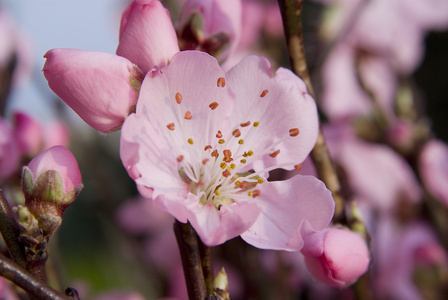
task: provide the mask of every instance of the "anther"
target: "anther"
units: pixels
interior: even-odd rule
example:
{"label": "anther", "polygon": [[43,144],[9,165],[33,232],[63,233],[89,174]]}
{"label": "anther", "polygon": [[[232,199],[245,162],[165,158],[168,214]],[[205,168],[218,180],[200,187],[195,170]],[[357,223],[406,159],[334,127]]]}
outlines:
{"label": "anther", "polygon": [[191,138],[189,138],[188,141],[189,144],[193,145],[193,139]]}
{"label": "anther", "polygon": [[261,184],[265,181],[261,178],[258,178],[257,181],[258,184]]}
{"label": "anther", "polygon": [[255,198],[259,196],[260,196],[261,193],[260,190],[253,190],[252,197]]}
{"label": "anther", "polygon": [[179,104],[181,104],[183,98],[181,94],[180,93],[176,93],[175,98],[176,102]]}
{"label": "anther", "polygon": [[231,158],[232,154],[230,150],[229,149],[225,149],[223,152],[224,156],[223,161],[227,163],[229,163],[234,160]]}
{"label": "anther", "polygon": [[174,130],[175,128],[175,124],[173,123],[171,123],[167,125],[167,128],[170,130]]}
{"label": "anther", "polygon": [[293,128],[289,130],[290,136],[293,137],[297,136],[299,133],[299,129],[297,128]]}
{"label": "anther", "polygon": [[244,140],[242,139],[241,138],[238,142],[239,145],[240,143],[240,145],[244,144]]}
{"label": "anther", "polygon": [[298,171],[300,171],[302,168],[302,164],[296,164],[298,165],[294,165],[294,168]]}
{"label": "anther", "polygon": [[234,185],[235,184],[237,186],[239,186],[241,183],[241,181],[235,181]]}
{"label": "anther", "polygon": [[177,160],[179,163],[183,161],[184,157],[185,156],[181,155],[177,157]]}
{"label": "anther", "polygon": [[247,163],[246,162],[246,159],[242,159],[239,161],[243,164]]}
{"label": "anther", "polygon": [[230,166],[230,167],[232,170],[235,169],[236,166],[233,162]]}
{"label": "anther", "polygon": [[222,138],[222,133],[219,129],[218,132],[216,135],[217,138]]}
{"label": "anther", "polygon": [[223,170],[224,169],[228,166],[227,165],[224,161],[222,162],[221,162],[220,166]]}
{"label": "anther", "polygon": [[225,87],[226,82],[225,79],[226,78],[221,77],[219,78],[218,78],[217,82],[217,86],[220,87]]}
{"label": "anther", "polygon": [[205,165],[209,160],[210,159],[203,159],[202,164]]}
{"label": "anther", "polygon": [[214,192],[217,197],[220,193],[219,190],[215,190]]}
{"label": "anther", "polygon": [[244,181],[239,184],[239,188],[244,189],[247,185],[248,183],[245,181]]}
{"label": "anther", "polygon": [[224,177],[228,177],[232,174],[231,173],[230,171],[226,169],[226,170],[222,172],[222,174]]}
{"label": "anther", "polygon": [[219,139],[218,142],[220,144],[224,144],[225,142],[225,140],[223,139]]}
{"label": "anther", "polygon": [[248,156],[251,156],[255,153],[251,150],[249,150],[247,153]]}
{"label": "anther", "polygon": [[234,137],[238,137],[241,136],[241,133],[239,129],[235,129],[232,133],[232,134]]}
{"label": "anther", "polygon": [[251,123],[252,122],[248,121],[244,123],[241,123],[240,126],[242,127],[246,127],[250,125]]}
{"label": "anther", "polygon": [[190,111],[187,111],[185,114],[184,118],[188,120],[190,120],[192,117],[192,115]]}
{"label": "anther", "polygon": [[218,157],[218,151],[215,149],[211,154],[212,157]]}
{"label": "anther", "polygon": [[206,147],[205,145],[204,151],[209,150],[207,149],[212,149],[212,146],[211,145],[207,145]]}
{"label": "anther", "polygon": [[263,90],[260,96],[261,97],[265,97],[268,92],[269,92],[268,89],[264,89],[266,90]]}
{"label": "anther", "polygon": [[254,127],[258,127],[259,126],[259,122],[257,121],[253,123],[253,125]]}
{"label": "anther", "polygon": [[269,154],[270,157],[274,158],[280,153],[280,149],[279,149],[274,152]]}
{"label": "anther", "polygon": [[210,103],[209,107],[211,110],[215,110],[218,106],[218,103],[217,102],[214,102]]}

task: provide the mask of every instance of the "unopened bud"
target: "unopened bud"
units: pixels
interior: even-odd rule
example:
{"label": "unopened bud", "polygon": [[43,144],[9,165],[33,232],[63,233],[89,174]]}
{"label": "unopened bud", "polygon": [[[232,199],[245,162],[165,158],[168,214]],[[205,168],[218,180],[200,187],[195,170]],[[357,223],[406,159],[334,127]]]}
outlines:
{"label": "unopened bud", "polygon": [[214,280],[214,295],[215,299],[226,300],[230,299],[228,288],[228,279],[224,267],[221,267],[216,276]]}

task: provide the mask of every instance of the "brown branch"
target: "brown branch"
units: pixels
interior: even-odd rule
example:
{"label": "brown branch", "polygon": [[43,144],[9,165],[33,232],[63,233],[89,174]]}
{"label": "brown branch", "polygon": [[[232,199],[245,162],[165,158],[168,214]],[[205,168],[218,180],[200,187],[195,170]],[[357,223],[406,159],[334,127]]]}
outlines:
{"label": "brown branch", "polygon": [[212,248],[205,245],[198,237],[198,243],[201,260],[202,268],[204,276],[207,293],[208,297],[212,296],[214,291],[214,276],[213,272],[212,255]]}
{"label": "brown branch", "polygon": [[[315,100],[315,95],[308,70],[303,42],[302,19],[301,19],[304,0],[278,0],[282,16],[287,45],[293,72],[301,78],[305,83],[309,93]],[[345,219],[344,212],[344,200],[341,194],[339,180],[333,163],[329,154],[321,128],[320,127],[317,141],[311,153],[311,158],[316,168],[319,178],[326,184],[327,188],[331,191],[336,204],[334,222],[340,222]]]}
{"label": "brown branch", "polygon": [[8,202],[5,197],[2,189],[0,189],[0,231],[11,256],[12,259],[22,268],[26,269],[27,265],[27,260],[24,251],[24,249],[18,240],[20,234],[20,230],[14,214]]}
{"label": "brown branch", "polygon": [[75,299],[72,297],[66,296],[63,294],[50,287],[41,281],[37,279],[25,270],[14,263],[1,254],[0,255],[0,275],[5,278],[11,281],[15,284],[21,288],[25,290],[32,299],[47,300],[62,300]]}
{"label": "brown branch", "polygon": [[203,300],[207,298],[207,294],[199,249],[197,235],[190,223],[182,223],[176,220],[174,226],[174,230],[176,237],[181,257],[188,292],[189,300]]}

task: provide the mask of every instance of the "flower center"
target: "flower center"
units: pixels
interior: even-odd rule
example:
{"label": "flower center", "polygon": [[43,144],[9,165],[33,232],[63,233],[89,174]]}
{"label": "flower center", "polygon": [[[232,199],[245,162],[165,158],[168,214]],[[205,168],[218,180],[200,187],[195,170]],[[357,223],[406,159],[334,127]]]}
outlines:
{"label": "flower center", "polygon": [[[235,125],[228,132],[216,125],[217,114],[219,110],[219,102],[209,103],[209,111],[203,137],[193,136],[188,136],[187,122],[195,118],[195,114],[190,111],[182,111],[183,96],[177,92],[174,99],[179,106],[177,119],[184,138],[184,142],[174,141],[176,146],[174,150],[180,153],[177,157],[179,168],[179,177],[190,186],[190,192],[198,196],[200,203],[204,205],[213,205],[218,210],[223,206],[227,207],[234,202],[246,201],[258,197],[261,193],[257,186],[264,182],[263,175],[272,170],[280,167],[289,166],[301,167],[293,162],[280,164],[255,172],[249,168],[251,164],[266,154],[275,159],[280,153],[280,149],[276,148],[281,142],[288,138],[295,137],[299,134],[299,128],[292,128],[281,137],[270,145],[261,150],[253,151],[250,146],[264,133],[259,131],[260,122],[249,120]],[[217,87],[225,87],[225,79],[220,77],[217,82]],[[166,125],[168,130],[172,131],[176,130],[174,122]],[[265,97],[270,91],[266,90],[260,91],[260,97]],[[196,145],[200,140],[202,144]]]}

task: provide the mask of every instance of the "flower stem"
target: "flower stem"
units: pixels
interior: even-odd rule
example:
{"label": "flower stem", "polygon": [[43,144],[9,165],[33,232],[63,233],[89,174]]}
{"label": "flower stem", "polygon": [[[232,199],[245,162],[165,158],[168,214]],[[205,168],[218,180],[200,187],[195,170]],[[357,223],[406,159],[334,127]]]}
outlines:
{"label": "flower stem", "polygon": [[17,265],[13,262],[8,259],[1,254],[0,255],[0,275],[5,278],[11,281],[15,284],[23,289],[27,292],[31,299],[50,300],[64,300],[73,299],[73,297],[66,296],[50,287],[43,282],[37,279],[25,270]]}
{"label": "flower stem", "polygon": [[201,259],[202,268],[204,276],[207,294],[208,297],[212,296],[214,291],[214,276],[213,272],[212,255],[212,248],[206,245],[198,238],[198,242]]}
{"label": "flower stem", "polygon": [[[309,94],[315,99],[315,96],[307,66],[303,41],[302,19],[303,5],[304,0],[278,0],[282,16],[287,45],[293,72],[301,78],[305,83]],[[344,200],[341,194],[339,180],[333,163],[330,156],[321,128],[320,127],[317,141],[311,153],[311,158],[316,168],[319,178],[325,183],[327,187],[332,193],[336,205],[334,219],[335,223],[345,222],[344,207]]]}
{"label": "flower stem", "polygon": [[190,300],[203,300],[207,298],[207,294],[201,260],[198,242],[197,235],[190,223],[182,223],[176,220],[174,225],[174,229],[180,253],[189,297]]}
{"label": "flower stem", "polygon": [[0,231],[2,235],[6,245],[12,258],[20,267],[26,269],[28,263],[27,262],[26,257],[21,244],[19,243],[18,238],[20,234],[20,230],[17,222],[13,212],[9,204],[4,195],[3,190],[0,189]]}

